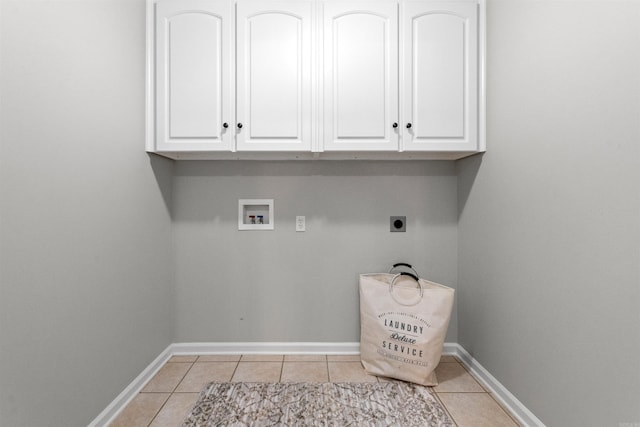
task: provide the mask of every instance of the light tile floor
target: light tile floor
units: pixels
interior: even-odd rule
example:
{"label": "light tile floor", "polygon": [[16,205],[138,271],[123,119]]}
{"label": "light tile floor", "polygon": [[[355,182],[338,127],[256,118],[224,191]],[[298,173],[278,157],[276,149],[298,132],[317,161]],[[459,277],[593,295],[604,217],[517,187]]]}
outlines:
{"label": "light tile floor", "polygon": [[[385,380],[367,374],[362,367],[359,356],[313,355],[226,355],[194,356],[173,356],[145,386],[142,390],[109,426],[114,427],[178,427],[194,405],[203,386],[210,382],[244,381],[250,382],[373,382]],[[458,427],[513,427],[519,425],[482,385],[477,381],[454,356],[443,356],[436,372],[439,382],[434,390]]]}

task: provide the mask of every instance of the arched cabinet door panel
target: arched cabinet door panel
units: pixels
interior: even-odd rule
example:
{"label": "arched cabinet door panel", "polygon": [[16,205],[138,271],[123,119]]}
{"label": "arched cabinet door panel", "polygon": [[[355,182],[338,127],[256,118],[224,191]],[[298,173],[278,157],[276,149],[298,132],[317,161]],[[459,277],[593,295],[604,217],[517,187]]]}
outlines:
{"label": "arched cabinet door panel", "polygon": [[230,2],[211,0],[185,0],[180,2],[172,1],[159,1],[155,8],[155,118],[156,147],[158,151],[198,151],[231,150],[234,134],[222,125],[232,120],[232,82],[231,78],[232,56],[232,10]]}
{"label": "arched cabinet door panel", "polygon": [[398,132],[392,124],[398,121],[398,28],[397,3],[387,1],[339,1],[324,1],[323,8],[324,53],[323,57],[324,79],[324,102],[323,147],[325,151],[379,151],[398,150]]}
{"label": "arched cabinet door panel", "polygon": [[401,23],[403,30],[403,83],[401,91],[403,98],[403,120],[406,125],[402,127],[403,150],[475,151],[478,147],[478,2],[405,1]]}
{"label": "arched cabinet door panel", "polygon": [[257,0],[237,2],[237,122],[243,127],[236,126],[237,151],[311,151],[312,125],[312,3],[308,1],[271,1]]}

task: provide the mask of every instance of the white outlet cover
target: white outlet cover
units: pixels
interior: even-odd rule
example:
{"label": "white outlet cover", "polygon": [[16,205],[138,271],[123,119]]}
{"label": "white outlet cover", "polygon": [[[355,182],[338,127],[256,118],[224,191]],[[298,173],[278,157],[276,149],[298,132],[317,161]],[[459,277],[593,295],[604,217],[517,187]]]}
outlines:
{"label": "white outlet cover", "polygon": [[296,216],[296,232],[302,232],[306,231],[306,220],[305,216]]}

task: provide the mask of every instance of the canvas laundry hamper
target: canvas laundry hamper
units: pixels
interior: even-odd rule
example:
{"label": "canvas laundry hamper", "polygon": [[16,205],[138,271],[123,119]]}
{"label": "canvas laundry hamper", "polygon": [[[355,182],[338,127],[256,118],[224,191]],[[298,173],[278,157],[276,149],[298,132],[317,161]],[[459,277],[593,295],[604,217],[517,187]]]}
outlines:
{"label": "canvas laundry hamper", "polygon": [[428,386],[437,386],[437,379],[434,371],[439,362],[441,355],[454,301],[454,290],[440,284],[421,279],[409,264],[400,263],[394,265],[391,271],[400,266],[408,267],[414,272],[360,274],[359,282],[361,325],[361,336],[360,345],[361,361],[366,371],[373,375],[393,378]]}

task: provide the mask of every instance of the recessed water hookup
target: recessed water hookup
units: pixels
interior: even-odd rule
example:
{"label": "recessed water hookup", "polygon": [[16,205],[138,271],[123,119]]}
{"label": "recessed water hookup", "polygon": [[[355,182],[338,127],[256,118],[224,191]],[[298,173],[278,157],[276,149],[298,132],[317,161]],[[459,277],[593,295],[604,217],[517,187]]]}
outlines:
{"label": "recessed water hookup", "polygon": [[393,232],[406,232],[406,216],[391,216],[390,219],[390,231]]}
{"label": "recessed water hookup", "polygon": [[240,199],[238,209],[238,230],[274,230],[274,203],[273,199]]}

